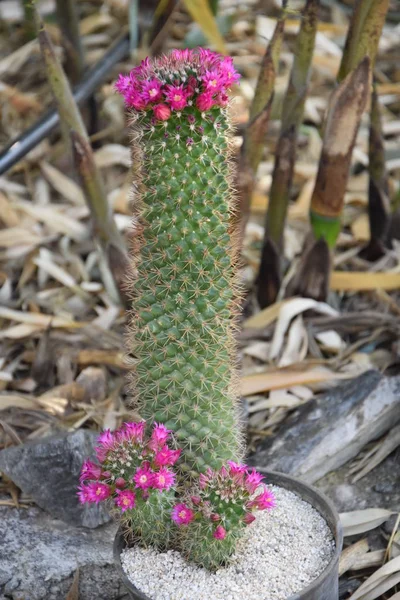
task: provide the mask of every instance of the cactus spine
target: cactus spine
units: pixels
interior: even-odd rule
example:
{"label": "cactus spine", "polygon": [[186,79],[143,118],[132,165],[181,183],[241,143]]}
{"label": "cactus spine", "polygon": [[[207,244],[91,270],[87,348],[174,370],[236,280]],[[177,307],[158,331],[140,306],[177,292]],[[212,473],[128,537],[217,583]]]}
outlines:
{"label": "cactus spine", "polygon": [[238,77],[230,59],[202,49],[195,51],[174,51],[167,57],[144,62],[126,77],[121,75],[116,87],[124,96],[131,115],[133,134],[132,140],[135,188],[133,202],[136,215],[132,256],[132,276],[130,288],[133,308],[131,328],[128,338],[129,350],[133,356],[132,387],[136,405],[144,420],[160,422],[173,431],[183,453],[180,468],[193,474],[219,468],[228,459],[239,460],[241,453],[240,435],[237,422],[234,362],[233,317],[236,311],[237,297],[235,286],[235,252],[230,227],[232,204],[230,141],[231,126],[225,91]]}

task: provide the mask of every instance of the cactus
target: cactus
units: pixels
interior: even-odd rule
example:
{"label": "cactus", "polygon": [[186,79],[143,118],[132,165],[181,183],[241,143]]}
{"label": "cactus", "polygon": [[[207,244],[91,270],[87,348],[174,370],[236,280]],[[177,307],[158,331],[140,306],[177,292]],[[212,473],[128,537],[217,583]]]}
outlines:
{"label": "cactus", "polygon": [[[230,217],[232,209],[230,122],[226,89],[239,78],[230,60],[205,49],[172,51],[171,56],[144,61],[127,76],[120,76],[115,88],[124,96],[131,118],[133,134],[132,146],[135,177],[134,201],[135,215],[130,279],[127,286],[133,305],[132,323],[127,337],[129,350],[135,359],[132,377],[134,400],[144,422],[127,424],[115,432],[102,433],[97,457],[101,464],[82,468],[81,502],[113,501],[132,537],[145,545],[151,544],[159,549],[177,548],[190,561],[213,571],[228,562],[245,527],[254,520],[253,512],[273,507],[273,495],[261,485],[262,475],[237,462],[242,454],[241,436],[237,421],[233,332],[238,300],[235,273],[236,250]],[[166,442],[170,432],[182,451],[169,449]],[[149,439],[145,435],[145,422],[157,422]]]}
{"label": "cactus", "polygon": [[133,256],[131,295],[134,313],[128,339],[129,349],[135,358],[132,380],[134,400],[141,416],[146,420],[161,422],[173,431],[185,454],[181,467],[193,474],[209,468],[218,468],[228,459],[239,460],[242,451],[237,420],[234,362],[233,321],[237,304],[235,285],[235,250],[230,230],[230,216],[232,208],[230,141],[231,124],[227,104],[226,87],[238,78],[231,61],[207,50],[175,51],[170,56],[144,62],[127,76],[121,76],[115,87],[123,94],[131,116],[133,135],[133,160],[135,167],[135,188],[134,201],[137,218]]}
{"label": "cactus", "polygon": [[171,517],[171,512],[176,502],[175,495],[176,475],[172,468],[179,458],[180,450],[171,450],[167,444],[170,432],[162,425],[155,424],[150,437],[145,436],[146,422],[127,423],[112,434],[108,429],[102,433],[98,440],[99,445],[95,449],[99,465],[87,460],[82,467],[78,495],[82,503],[114,500],[114,506],[121,511],[122,521],[132,538],[147,546],[151,545],[161,550],[167,549],[175,530]]}

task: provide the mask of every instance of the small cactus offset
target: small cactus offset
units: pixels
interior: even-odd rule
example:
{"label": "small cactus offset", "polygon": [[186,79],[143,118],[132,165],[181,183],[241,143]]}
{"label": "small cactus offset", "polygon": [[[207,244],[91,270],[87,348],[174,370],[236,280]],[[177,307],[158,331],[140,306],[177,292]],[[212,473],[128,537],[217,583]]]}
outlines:
{"label": "small cactus offset", "polygon": [[153,430],[150,436],[146,437],[145,432],[146,422],[126,423],[114,432],[106,430],[99,436],[96,454],[99,464],[86,460],[82,468],[78,495],[81,502],[97,503],[104,500],[112,501],[114,506],[121,511],[122,520],[134,538],[147,545],[152,545],[161,550],[168,548],[174,529],[171,519],[171,512],[176,502],[175,492],[176,488],[176,474],[172,468],[180,456],[180,450],[171,450],[167,444],[170,432],[162,425],[154,424]]}
{"label": "small cactus offset", "polygon": [[171,52],[168,57],[144,61],[127,76],[120,76],[116,86],[125,99],[132,122],[133,134],[133,159],[135,170],[135,194],[133,200],[138,219],[135,232],[131,292],[134,315],[128,339],[129,350],[135,357],[132,380],[135,404],[144,419],[163,423],[173,431],[185,455],[180,467],[196,473],[209,468],[218,469],[228,459],[239,460],[242,451],[237,420],[232,316],[236,313],[237,294],[235,290],[234,246],[230,232],[230,219],[232,208],[230,131],[231,127],[226,89],[239,78],[230,59],[204,49]]}
{"label": "small cactus offset", "polygon": [[[125,424],[115,432],[103,432],[97,450],[98,466],[89,461],[84,464],[79,495],[82,502],[108,501],[121,511],[121,518],[132,537],[144,546],[178,550],[190,561],[211,570],[228,563],[245,528],[255,519],[253,511],[273,508],[275,498],[262,483],[262,475],[238,462],[242,455],[241,433],[238,423],[234,340],[233,335],[238,302],[235,265],[236,249],[232,234],[231,127],[226,91],[239,78],[230,59],[202,48],[195,50],[173,51],[169,56],[144,61],[127,76],[120,76],[115,87],[124,97],[132,122],[132,151],[135,176],[133,199],[135,214],[131,270],[128,290],[132,299],[132,322],[127,338],[134,365],[132,379],[135,405],[144,421]],[[147,424],[153,423],[152,431],[146,433]]]}

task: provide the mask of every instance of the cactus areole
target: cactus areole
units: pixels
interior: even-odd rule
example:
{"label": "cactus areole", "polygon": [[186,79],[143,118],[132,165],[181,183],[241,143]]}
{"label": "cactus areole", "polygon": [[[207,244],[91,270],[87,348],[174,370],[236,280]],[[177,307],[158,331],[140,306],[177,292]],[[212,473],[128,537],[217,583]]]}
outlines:
{"label": "cactus areole", "polygon": [[230,228],[232,205],[230,136],[231,128],[226,91],[239,77],[230,58],[200,48],[195,50],[175,50],[170,55],[152,60],[146,59],[128,75],[119,77],[115,87],[123,96],[131,119],[134,175],[133,203],[136,219],[133,235],[131,292],[133,313],[128,339],[129,349],[133,357],[132,386],[135,404],[144,420],[160,422],[173,432],[183,452],[180,467],[194,474],[210,468],[217,469],[228,459],[239,460],[241,452],[240,436],[237,422],[233,330],[237,299],[235,288],[234,249]]}

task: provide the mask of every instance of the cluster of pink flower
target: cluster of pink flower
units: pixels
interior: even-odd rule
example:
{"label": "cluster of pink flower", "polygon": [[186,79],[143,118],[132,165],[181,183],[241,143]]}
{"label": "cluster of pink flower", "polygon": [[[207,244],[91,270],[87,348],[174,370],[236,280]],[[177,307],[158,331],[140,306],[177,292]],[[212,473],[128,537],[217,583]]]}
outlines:
{"label": "cluster of pink flower", "polygon": [[167,444],[170,432],[164,425],[155,423],[150,437],[146,440],[145,435],[146,422],[142,421],[138,423],[126,423],[117,430],[113,432],[106,430],[98,438],[98,445],[95,450],[100,465],[88,460],[82,466],[78,496],[82,503],[97,503],[113,497],[115,505],[119,507],[122,512],[134,508],[139,494],[143,500],[147,499],[152,490],[169,490],[175,485],[175,474],[170,468],[177,462],[181,451],[170,449]]}
{"label": "cluster of pink flower", "polygon": [[213,537],[221,540],[225,538],[227,533],[226,526],[228,521],[236,520],[247,526],[255,520],[254,511],[270,509],[275,506],[275,499],[273,494],[266,486],[262,485],[263,475],[245,465],[236,463],[228,460],[227,467],[223,466],[218,472],[208,469],[205,474],[200,474],[199,481],[199,494],[191,497],[187,504],[180,503],[174,507],[172,517],[179,526],[188,525],[196,519],[204,519],[214,524]]}
{"label": "cluster of pink flower", "polygon": [[152,109],[156,119],[164,121],[169,119],[172,110],[180,111],[186,107],[195,105],[202,112],[210,110],[214,106],[226,106],[228,99],[226,92],[240,77],[234,68],[232,59],[203,48],[193,50],[174,50],[167,56],[157,58],[151,61],[147,58],[127,76],[121,75],[115,85],[117,91],[124,97],[126,105],[138,111],[144,111]]}

